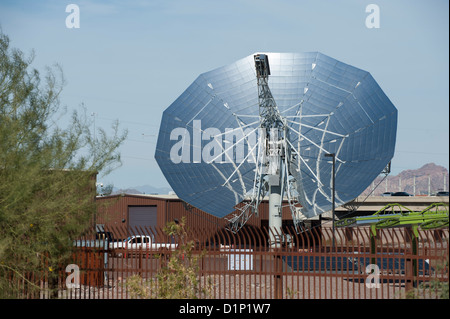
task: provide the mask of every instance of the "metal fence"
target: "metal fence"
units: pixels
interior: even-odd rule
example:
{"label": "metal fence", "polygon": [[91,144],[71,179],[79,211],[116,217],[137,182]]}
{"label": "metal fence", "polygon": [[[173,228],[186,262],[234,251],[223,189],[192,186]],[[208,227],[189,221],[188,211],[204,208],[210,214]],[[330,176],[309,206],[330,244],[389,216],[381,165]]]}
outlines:
{"label": "metal fence", "polygon": [[[136,297],[130,287],[131,279],[136,280],[150,294],[146,297],[158,298],[157,275],[164,269],[168,269],[171,258],[182,264],[195,257],[195,269],[197,273],[197,291],[202,291],[200,298],[225,299],[231,298],[248,299],[355,299],[442,298],[445,283],[448,295],[448,228],[443,230],[421,230],[415,235],[409,228],[397,228],[378,230],[375,237],[366,227],[337,229],[333,232],[331,228],[317,227],[298,235],[293,229],[285,228],[282,234],[274,234],[279,240],[279,247],[274,247],[269,241],[269,229],[245,227],[236,234],[220,228],[214,231],[198,229],[190,231],[184,239],[167,236],[162,229],[148,228],[131,229],[119,228],[106,229],[101,233],[91,233],[77,240],[72,263],[61,267],[56,290],[50,291],[45,275],[40,277],[41,292],[37,296],[22,295],[31,298],[119,299]],[[182,243],[191,243],[191,250],[180,253]]]}

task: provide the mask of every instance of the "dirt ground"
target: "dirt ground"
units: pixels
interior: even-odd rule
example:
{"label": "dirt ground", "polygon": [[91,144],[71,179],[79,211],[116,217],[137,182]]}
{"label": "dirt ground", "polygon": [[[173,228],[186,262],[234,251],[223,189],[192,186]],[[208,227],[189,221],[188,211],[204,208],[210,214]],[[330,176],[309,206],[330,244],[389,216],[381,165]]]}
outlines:
{"label": "dirt ground", "polygon": [[[281,279],[265,275],[213,275],[201,278],[201,288],[208,288],[208,294],[206,298],[215,299],[275,299],[276,284],[277,280],[282,293],[283,299],[394,299],[405,298],[405,284],[396,282],[380,282],[379,287],[368,287],[365,281],[360,278],[351,279],[335,275],[322,276],[312,275],[284,275]],[[58,297],[64,299],[129,299],[134,297],[127,291],[127,280],[120,277],[116,279],[108,279],[106,285],[99,287],[90,287],[82,285],[78,288],[61,290]],[[436,298],[436,293],[423,290],[416,290],[416,297],[425,298]],[[46,298],[45,294],[41,294],[41,298]],[[147,282],[143,281],[144,287]]]}

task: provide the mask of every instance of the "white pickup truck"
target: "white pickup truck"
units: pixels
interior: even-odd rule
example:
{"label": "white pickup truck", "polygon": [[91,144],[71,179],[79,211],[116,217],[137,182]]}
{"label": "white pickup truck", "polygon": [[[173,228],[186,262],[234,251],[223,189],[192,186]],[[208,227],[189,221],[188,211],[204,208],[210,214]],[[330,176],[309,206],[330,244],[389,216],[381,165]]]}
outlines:
{"label": "white pickup truck", "polygon": [[135,252],[136,250],[140,250],[144,252],[152,251],[156,251],[160,252],[166,250],[175,250],[178,246],[177,244],[163,243],[154,243],[151,236],[143,235],[133,235],[122,241],[118,241],[110,244],[110,248],[116,251],[116,255],[121,256],[122,254],[125,256],[129,253]]}

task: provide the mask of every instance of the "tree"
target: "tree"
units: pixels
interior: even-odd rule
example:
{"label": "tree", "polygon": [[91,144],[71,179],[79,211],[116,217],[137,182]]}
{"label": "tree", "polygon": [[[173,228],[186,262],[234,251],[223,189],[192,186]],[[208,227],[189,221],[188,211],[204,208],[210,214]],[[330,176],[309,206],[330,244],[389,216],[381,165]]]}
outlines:
{"label": "tree", "polygon": [[126,137],[127,132],[120,132],[117,120],[112,126],[113,133],[110,138],[104,129],[97,129],[95,140],[90,129],[91,121],[85,110],[72,112],[68,127],[59,127],[57,123],[58,118],[64,110],[60,105],[59,96],[64,85],[62,70],[57,66],[47,68],[44,78],[37,69],[30,68],[34,56],[26,57],[21,50],[10,48],[9,37],[0,30],[0,297],[16,297],[19,282],[27,286],[27,291],[31,291],[38,286],[38,280],[26,274],[35,273],[48,273],[50,283],[55,280],[58,267],[70,257],[73,239],[87,229],[96,210],[95,203],[95,182],[97,173],[107,174],[121,163],[118,148]]}
{"label": "tree", "polygon": [[195,242],[192,240],[188,240],[188,235],[186,225],[186,218],[183,216],[180,222],[169,222],[164,229],[164,233],[169,236],[176,238],[179,245],[175,251],[169,254],[168,258],[162,263],[163,265],[154,278],[149,279],[146,283],[139,275],[134,275],[129,277],[127,283],[127,287],[132,298],[141,298],[146,299],[150,298],[165,299],[191,299],[208,298],[212,290],[213,286],[210,278],[206,279],[201,288],[199,261],[206,255],[206,250],[198,254],[194,254]]}

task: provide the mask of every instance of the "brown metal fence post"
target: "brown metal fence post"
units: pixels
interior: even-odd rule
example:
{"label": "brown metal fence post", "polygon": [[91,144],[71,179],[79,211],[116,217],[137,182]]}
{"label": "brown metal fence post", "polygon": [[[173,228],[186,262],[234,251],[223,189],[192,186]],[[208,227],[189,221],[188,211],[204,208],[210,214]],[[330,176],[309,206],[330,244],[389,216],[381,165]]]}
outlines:
{"label": "brown metal fence post", "polygon": [[407,249],[405,250],[406,256],[405,264],[406,276],[406,293],[417,286],[417,282],[416,278],[417,274],[417,241],[418,239],[416,235],[417,229],[414,229],[410,226],[405,228],[405,244]]}
{"label": "brown metal fence post", "polygon": [[375,225],[371,225],[370,228],[370,252],[372,256],[371,260],[371,264],[376,264],[376,256],[375,256],[377,249],[377,231],[375,227]]}
{"label": "brown metal fence post", "polygon": [[287,244],[287,238],[286,233],[283,232],[283,230],[279,230],[283,233],[277,234],[278,238],[282,238],[280,248],[279,246],[276,250],[276,266],[277,280],[276,295],[276,299],[283,299],[284,289],[284,272],[285,270],[283,266],[283,252],[286,248]]}
{"label": "brown metal fence post", "polygon": [[275,299],[283,299],[283,279],[281,275],[282,271],[283,271],[281,254],[280,253],[280,248],[275,248],[275,260],[274,258],[275,266],[275,270],[274,268],[275,274]]}

